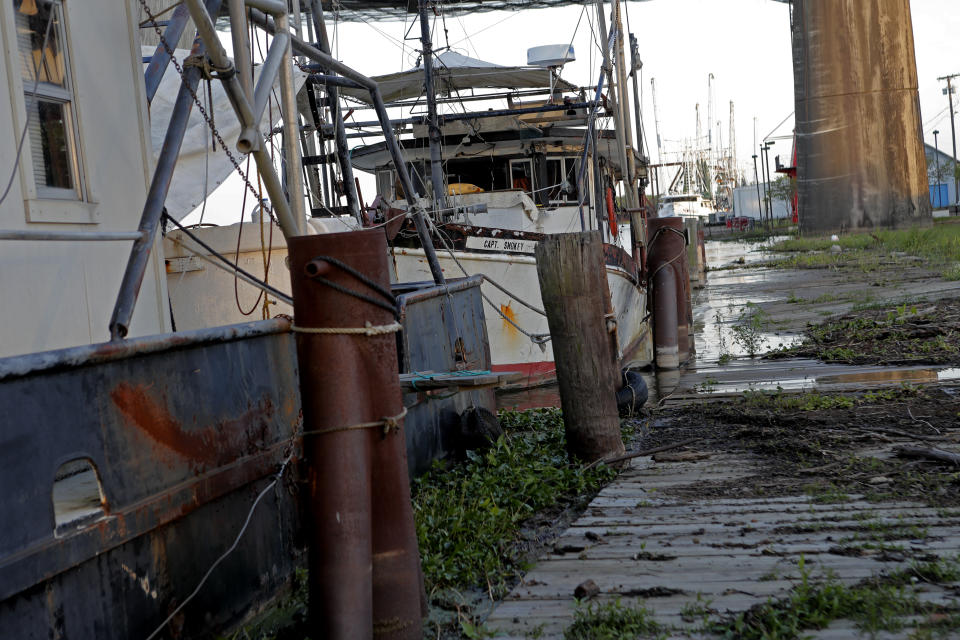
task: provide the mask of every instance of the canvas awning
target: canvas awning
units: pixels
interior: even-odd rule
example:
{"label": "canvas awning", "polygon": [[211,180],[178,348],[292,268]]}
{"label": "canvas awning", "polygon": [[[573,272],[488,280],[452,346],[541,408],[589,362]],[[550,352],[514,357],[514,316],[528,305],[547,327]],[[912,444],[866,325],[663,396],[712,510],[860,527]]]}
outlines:
{"label": "canvas awning", "polygon": [[[165,204],[170,216],[180,221],[191,212],[233,173],[234,167],[221,149],[211,150],[211,131],[195,106],[191,112]],[[164,76],[150,106],[151,143],[155,159],[159,155],[181,83],[180,77],[171,65]],[[235,148],[241,128],[221,83],[215,80],[211,85],[213,108],[208,105],[206,86],[199,87],[197,93],[208,113],[212,113],[215,126],[237,159],[244,157]],[[264,136],[279,120],[279,108],[273,110],[275,123],[270,123],[266,109],[259,125]],[[293,69],[295,89],[299,90],[307,75],[295,68]],[[181,63],[191,52],[178,48],[174,53]],[[143,46],[142,53],[147,57],[154,53],[155,47]],[[254,83],[258,80],[262,64],[254,67]]]}
{"label": "canvas awning", "polygon": [[[550,70],[546,68],[505,66],[494,64],[451,51],[445,51],[434,58],[435,87],[438,94],[448,95],[456,91],[471,89],[501,89],[550,88]],[[387,102],[418,98],[423,95],[424,76],[422,67],[417,67],[409,70],[371,78],[378,83],[383,100]],[[341,93],[369,103],[369,95],[364,89],[341,88]],[[566,90],[574,90],[575,86],[561,79],[557,79],[554,86]]]}

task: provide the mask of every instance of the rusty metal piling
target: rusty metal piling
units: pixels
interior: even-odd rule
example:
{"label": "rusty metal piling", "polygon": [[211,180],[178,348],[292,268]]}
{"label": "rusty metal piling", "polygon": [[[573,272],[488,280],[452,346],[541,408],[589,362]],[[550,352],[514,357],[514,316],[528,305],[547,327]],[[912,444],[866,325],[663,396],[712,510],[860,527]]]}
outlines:
{"label": "rusty metal piling", "polygon": [[687,263],[686,238],[683,219],[678,217],[651,219],[648,226],[649,268],[649,278],[653,301],[654,336],[657,366],[661,369],[676,369],[689,358],[693,351],[692,328],[692,312],[690,278]]}
{"label": "rusty metal piling", "polygon": [[419,559],[413,521],[403,430],[404,409],[399,384],[395,333],[398,328],[389,287],[386,237],[382,229],[344,233],[294,237],[288,241],[304,416],[304,451],[308,468],[308,505],[312,523],[309,555],[311,632],[328,639],[366,638],[421,638]]}

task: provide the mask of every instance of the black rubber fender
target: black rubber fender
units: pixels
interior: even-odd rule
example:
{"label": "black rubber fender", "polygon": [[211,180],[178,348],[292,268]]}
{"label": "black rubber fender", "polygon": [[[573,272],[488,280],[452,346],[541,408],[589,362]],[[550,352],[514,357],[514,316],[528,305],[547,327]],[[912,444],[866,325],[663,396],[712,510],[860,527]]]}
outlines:
{"label": "black rubber fender", "polygon": [[628,416],[637,414],[647,402],[649,395],[648,387],[642,376],[637,372],[629,370],[625,370],[621,372],[621,378],[623,385],[616,393],[616,397],[618,409],[621,415]]}

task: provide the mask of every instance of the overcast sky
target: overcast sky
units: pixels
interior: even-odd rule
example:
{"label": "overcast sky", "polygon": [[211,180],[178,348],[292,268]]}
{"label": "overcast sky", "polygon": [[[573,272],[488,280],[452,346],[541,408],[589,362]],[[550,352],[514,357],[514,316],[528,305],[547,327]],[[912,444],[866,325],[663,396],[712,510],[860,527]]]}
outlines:
{"label": "overcast sky", "polygon": [[[722,142],[728,144],[729,103],[734,101],[738,159],[744,168],[751,163],[755,117],[758,139],[770,134],[784,119],[788,120],[775,133],[789,136],[793,126],[794,95],[788,5],[770,0],[652,0],[625,3],[630,31],[638,37],[642,62],[643,117],[652,156],[656,160],[653,111],[649,80],[656,78],[660,131],[666,151],[678,148],[684,139],[696,135],[695,105],[700,102],[703,127],[707,127],[708,75],[714,73],[715,113],[713,120],[722,122]],[[599,50],[592,39],[594,4],[547,9],[451,16],[436,22],[434,42],[439,49],[448,44],[458,52],[503,65],[525,65],[527,48],[540,45],[573,43],[578,59],[564,68],[563,77],[577,84],[594,85],[599,67]],[[936,77],[960,72],[960,2],[956,0],[913,0],[912,7],[921,105],[925,138],[933,144],[932,130],[939,127],[941,148],[949,146],[949,123],[946,98]],[[412,68],[417,59],[419,27],[409,21],[337,22],[335,38],[335,56],[369,76]],[[771,155],[789,155],[790,140],[778,140]],[[363,180],[365,193],[372,193],[372,181]]]}

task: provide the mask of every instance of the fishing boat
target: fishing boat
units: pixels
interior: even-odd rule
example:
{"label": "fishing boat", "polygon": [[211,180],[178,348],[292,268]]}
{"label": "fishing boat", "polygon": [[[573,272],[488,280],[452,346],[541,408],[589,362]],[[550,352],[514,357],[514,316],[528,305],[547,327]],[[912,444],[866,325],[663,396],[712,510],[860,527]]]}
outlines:
{"label": "fishing boat", "polygon": [[[583,95],[563,96],[540,106],[559,106],[559,110],[528,114],[509,113],[464,124],[460,119],[442,126],[445,200],[451,212],[434,221],[437,256],[444,273],[460,277],[482,273],[493,370],[523,371],[521,385],[530,386],[552,381],[556,376],[547,320],[543,313],[534,251],[538,241],[548,234],[599,229],[604,241],[605,265],[610,295],[616,317],[621,360],[623,367],[641,367],[651,361],[650,335],[641,260],[634,258],[642,247],[632,245],[632,229],[618,226],[613,190],[622,173],[612,132],[598,132],[596,150],[586,153],[585,181],[577,182],[584,156],[586,110]],[[429,280],[430,274],[428,260],[410,221],[393,236],[392,263],[397,281]],[[378,174],[378,190],[387,210],[401,208],[397,184],[388,165],[390,158],[382,143],[353,149],[351,156],[354,168]],[[429,172],[429,146],[425,127],[415,131],[414,144],[405,144],[404,159],[423,175]]]}
{"label": "fishing boat", "polygon": [[688,193],[681,194],[666,194],[660,197],[657,213],[658,217],[669,217],[676,216],[688,218],[695,218],[705,223],[709,221],[712,215],[716,215],[717,211],[711,202],[703,198],[700,194]]}
{"label": "fishing boat", "polygon": [[[534,251],[538,242],[547,234],[599,230],[604,242],[604,264],[616,326],[620,363],[625,369],[647,365],[653,358],[644,263],[646,246],[645,209],[639,206],[646,181],[646,159],[634,149],[623,123],[630,120],[628,112],[610,130],[596,127],[596,115],[602,108],[600,86],[591,102],[591,89],[574,87],[559,75],[563,65],[575,58],[569,45],[545,45],[529,48],[526,65],[503,66],[446,51],[435,59],[437,72],[430,67],[429,41],[424,39],[424,67],[375,78],[397,105],[425,93],[429,116],[398,121],[411,135],[403,144],[403,160],[417,176],[430,176],[416,185],[418,192],[432,196],[432,244],[439,264],[432,266],[405,202],[407,195],[390,165],[392,158],[386,142],[356,147],[349,152],[352,168],[376,174],[378,201],[364,224],[386,224],[389,233],[394,277],[399,281],[428,280],[436,266],[450,276],[482,275],[493,371],[521,371],[524,375],[516,386],[536,386],[556,379],[547,319],[543,313]],[[505,99],[508,108],[464,112],[458,93],[467,90],[488,104]],[[445,115],[437,113],[437,102],[459,106],[460,112]],[[625,86],[622,56],[620,86]],[[529,101],[516,97],[521,89]],[[477,89],[493,90],[477,96]],[[622,43],[612,51],[623,53]],[[401,224],[390,223],[405,216]]]}

